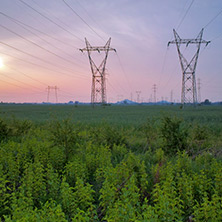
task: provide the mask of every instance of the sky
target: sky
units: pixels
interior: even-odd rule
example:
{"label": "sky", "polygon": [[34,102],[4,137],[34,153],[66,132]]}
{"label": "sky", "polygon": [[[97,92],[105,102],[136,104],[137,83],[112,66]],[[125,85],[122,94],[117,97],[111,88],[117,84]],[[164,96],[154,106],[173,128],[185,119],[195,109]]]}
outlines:
{"label": "sky", "polygon": [[[91,96],[92,75],[87,53],[79,50],[86,47],[85,42],[85,37],[92,46],[104,46],[111,36],[111,47],[116,49],[116,52],[110,51],[108,56],[106,68],[107,78],[106,82],[107,90],[107,102],[114,102],[125,99],[142,102],[154,101],[154,83],[156,87],[156,99],[180,102],[181,98],[182,78],[182,73],[175,43],[167,47],[167,42],[174,40],[173,29],[177,32],[182,39],[195,39],[204,27],[203,39],[211,42],[206,48],[204,44],[201,45],[196,71],[198,97],[203,101],[208,98],[211,102],[222,101],[222,77],[221,73],[222,67],[222,0],[216,0],[100,0],[1,0],[0,21],[0,102],[56,102],[55,85],[58,89],[57,91],[58,103],[73,101],[90,102]],[[195,45],[189,45],[188,47],[182,46],[181,50],[185,57],[189,61],[197,49]],[[93,52],[92,57],[95,63],[99,66],[104,57],[103,53]],[[48,94],[47,87],[53,87]]]}

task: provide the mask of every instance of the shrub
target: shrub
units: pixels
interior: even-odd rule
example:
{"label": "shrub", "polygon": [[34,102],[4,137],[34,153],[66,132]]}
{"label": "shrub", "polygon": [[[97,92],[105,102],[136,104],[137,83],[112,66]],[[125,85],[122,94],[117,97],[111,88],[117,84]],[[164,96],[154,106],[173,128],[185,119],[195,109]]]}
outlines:
{"label": "shrub", "polygon": [[198,151],[207,147],[208,145],[209,147],[209,140],[210,132],[208,128],[206,126],[198,124],[196,124],[192,126],[191,134],[192,144],[192,149],[193,147],[194,151]]}
{"label": "shrub", "polygon": [[6,123],[1,119],[0,120],[0,142],[1,142],[8,138],[10,131],[10,129]]}
{"label": "shrub", "polygon": [[114,145],[112,151],[112,155],[111,157],[112,163],[114,166],[122,161],[124,157],[128,152],[125,146],[123,145]]}
{"label": "shrub", "polygon": [[94,128],[92,132],[92,135],[95,142],[96,143],[100,145],[105,145],[111,148],[112,149],[114,145],[121,145],[126,144],[126,139],[121,129],[117,129],[109,125],[105,124],[102,125],[102,126]]}
{"label": "shrub", "polygon": [[167,116],[162,119],[162,125],[160,129],[162,138],[163,138],[164,143],[163,144],[163,150],[164,150],[166,154],[174,154],[178,151],[181,151],[186,149],[187,147],[188,129],[184,126],[184,124],[182,120],[175,117],[173,119]]}
{"label": "shrub", "polygon": [[56,121],[52,123],[50,128],[51,138],[50,138],[53,143],[54,146],[60,146],[64,148],[64,149],[66,160],[68,160],[70,156],[74,153],[75,149],[75,145],[79,142],[80,136],[79,138],[78,132],[74,127],[74,125],[67,119],[66,119],[61,122],[57,121]]}
{"label": "shrub", "polygon": [[145,124],[143,125],[142,125],[141,129],[146,138],[147,147],[145,148],[149,148],[153,149],[155,145],[157,138],[157,134],[158,136],[156,125],[155,127],[156,121],[153,119],[148,118]]}
{"label": "shrub", "polygon": [[25,134],[30,130],[32,126],[32,122],[27,120],[21,120],[13,119],[12,126],[13,131],[13,135],[17,137],[19,136],[23,136]]}

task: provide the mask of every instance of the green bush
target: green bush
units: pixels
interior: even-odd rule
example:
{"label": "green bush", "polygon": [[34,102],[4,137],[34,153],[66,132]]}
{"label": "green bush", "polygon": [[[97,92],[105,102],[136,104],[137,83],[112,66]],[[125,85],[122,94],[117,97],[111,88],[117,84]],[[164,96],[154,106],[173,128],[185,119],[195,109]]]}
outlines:
{"label": "green bush", "polygon": [[191,154],[195,154],[195,153],[204,149],[210,146],[209,140],[210,138],[210,131],[208,127],[204,125],[202,125],[195,123],[197,124],[192,125],[191,134],[190,136],[192,141],[191,140],[192,151],[191,149]]}
{"label": "green bush", "polygon": [[13,131],[13,135],[16,136],[16,137],[25,135],[32,127],[32,125],[33,125],[31,121],[25,120],[21,120],[13,119],[12,126]]}
{"label": "green bush", "polygon": [[126,144],[126,139],[122,131],[122,129],[117,129],[107,124],[103,124],[100,126],[95,127],[97,128],[93,128],[91,132],[94,142],[100,145],[104,145],[108,146],[112,149],[114,145],[121,145]]}
{"label": "green bush", "polygon": [[74,126],[70,120],[66,119],[62,121],[55,121],[51,124],[50,129],[51,137],[50,137],[52,142],[54,146],[60,146],[64,148],[65,158],[66,156],[66,161],[70,158],[75,151],[76,150],[76,146],[80,140],[80,138],[78,134],[78,130],[74,128]]}
{"label": "green bush", "polygon": [[146,149],[151,148],[153,150],[155,146],[157,140],[158,134],[158,130],[156,124],[157,121],[153,119],[148,118],[146,122],[142,125],[141,129],[144,135],[145,135],[146,141],[147,144],[145,145],[147,146]]}
{"label": "green bush", "polygon": [[10,130],[11,131],[7,124],[1,119],[0,120],[0,142],[1,142],[7,139],[10,134]]}
{"label": "green bush", "polygon": [[163,148],[165,153],[168,154],[174,154],[174,156],[176,152],[186,150],[188,145],[187,141],[188,137],[188,130],[183,121],[182,120],[175,117],[171,118],[167,116],[165,116],[162,120],[162,124],[160,129],[161,135],[163,139]]}

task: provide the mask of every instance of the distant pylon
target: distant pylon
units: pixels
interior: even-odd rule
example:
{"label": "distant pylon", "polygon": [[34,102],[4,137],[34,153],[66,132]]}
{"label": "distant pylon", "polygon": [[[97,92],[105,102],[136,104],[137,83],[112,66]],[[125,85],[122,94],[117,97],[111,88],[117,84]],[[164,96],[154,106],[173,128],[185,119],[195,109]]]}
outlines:
{"label": "distant pylon", "polygon": [[[197,104],[197,98],[196,83],[195,74],[197,63],[198,58],[201,44],[203,43],[207,45],[211,42],[209,41],[202,40],[203,32],[203,28],[201,31],[197,37],[198,38],[192,39],[181,39],[180,37],[175,30],[173,30],[174,34],[174,38],[176,38],[172,41],[168,42],[168,46],[171,44],[176,44],[181,66],[183,76],[182,79],[182,87],[181,100],[182,106],[187,103],[191,103],[195,105]],[[196,44],[197,47],[197,51],[189,62],[187,60],[183,55],[180,50],[180,45],[182,44],[186,44],[186,47],[191,44]]]}
{"label": "distant pylon", "polygon": [[170,102],[173,103],[173,90],[171,90],[170,95]]}
{"label": "distant pylon", "polygon": [[154,98],[154,103],[158,102],[156,100],[156,96],[157,88],[156,84],[154,84],[152,90],[153,88]]}
{"label": "distant pylon", "polygon": [[48,86],[47,89],[47,103],[49,103],[49,101],[50,91],[53,90],[55,91],[55,95],[56,103],[58,103],[58,97],[57,90],[60,89],[56,86]]}
{"label": "distant pylon", "polygon": [[[113,48],[110,48],[111,37],[109,39],[105,45],[106,46],[91,46],[85,37],[86,48],[80,49],[81,52],[86,51],[87,51],[91,68],[92,76],[92,80],[91,99],[91,104],[93,105],[97,103],[104,104],[107,102],[106,87],[106,77],[105,68],[109,51],[117,51]],[[106,52],[105,53],[105,57],[99,66],[96,65],[93,60],[91,56],[91,52],[93,51],[96,51],[100,53],[102,51]]]}
{"label": "distant pylon", "polygon": [[140,103],[140,95],[141,91],[136,91],[137,97],[137,103]]}

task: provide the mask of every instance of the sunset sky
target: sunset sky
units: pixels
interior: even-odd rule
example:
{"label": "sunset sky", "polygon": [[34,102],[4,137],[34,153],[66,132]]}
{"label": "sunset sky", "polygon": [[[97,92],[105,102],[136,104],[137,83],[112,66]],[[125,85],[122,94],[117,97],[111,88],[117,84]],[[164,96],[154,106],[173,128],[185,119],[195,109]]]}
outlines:
{"label": "sunset sky", "polygon": [[[222,101],[222,0],[111,0],[53,0],[1,0],[0,21],[0,101],[7,102],[47,102],[47,86],[58,86],[58,102],[78,101],[90,102],[92,76],[87,54],[79,51],[80,48],[85,48],[85,36],[92,46],[103,46],[111,36],[111,47],[115,48],[118,52],[110,51],[107,62],[107,94],[108,102],[115,102],[121,99],[137,99],[136,91],[141,91],[140,100],[145,102],[153,100],[153,84],[157,85],[157,100],[167,99],[169,101],[172,93],[174,101],[180,102],[182,81],[182,74],[175,44],[167,47],[167,42],[173,40],[173,28],[177,31],[181,38],[191,39],[196,37],[204,27],[203,39],[211,41],[208,47],[202,44],[196,71],[196,79],[200,78],[201,94],[201,100]],[[181,50],[188,59],[194,52],[195,46],[190,46]],[[103,54],[95,52],[93,57],[98,65],[103,58]],[[50,102],[55,102],[55,94],[53,89],[50,93]]]}

